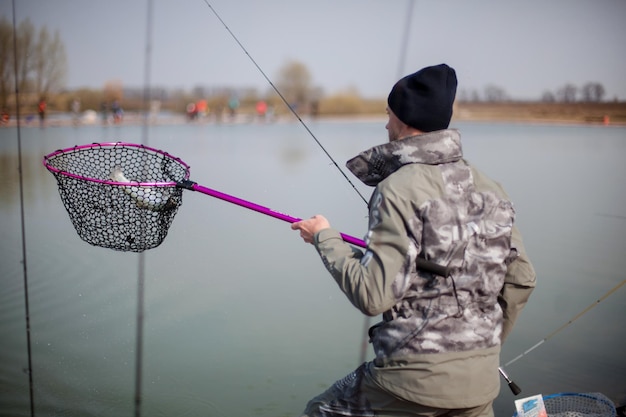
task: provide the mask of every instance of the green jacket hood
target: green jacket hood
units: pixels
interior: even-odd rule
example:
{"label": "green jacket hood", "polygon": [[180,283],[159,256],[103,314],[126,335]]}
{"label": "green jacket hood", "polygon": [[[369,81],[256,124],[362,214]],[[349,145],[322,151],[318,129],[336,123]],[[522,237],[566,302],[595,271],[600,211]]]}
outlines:
{"label": "green jacket hood", "polygon": [[355,157],[346,162],[346,166],[354,175],[367,185],[374,186],[404,165],[414,163],[433,165],[457,161],[463,157],[459,130],[453,129],[447,129],[422,134],[387,143],[373,147],[360,153]]}

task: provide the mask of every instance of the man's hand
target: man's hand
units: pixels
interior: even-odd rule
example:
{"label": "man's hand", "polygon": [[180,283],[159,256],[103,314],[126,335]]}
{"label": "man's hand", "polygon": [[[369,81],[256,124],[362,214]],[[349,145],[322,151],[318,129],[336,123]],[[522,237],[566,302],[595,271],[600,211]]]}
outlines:
{"label": "man's hand", "polygon": [[330,225],[328,221],[324,216],[320,215],[316,215],[311,218],[290,224],[292,230],[300,230],[300,235],[306,243],[314,243],[314,235],[318,232],[324,229],[330,228]]}

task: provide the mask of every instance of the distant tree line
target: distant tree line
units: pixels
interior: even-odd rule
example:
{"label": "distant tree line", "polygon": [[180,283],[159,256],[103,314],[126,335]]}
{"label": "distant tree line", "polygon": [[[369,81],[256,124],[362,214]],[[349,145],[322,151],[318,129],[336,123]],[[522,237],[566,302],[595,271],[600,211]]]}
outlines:
{"label": "distant tree line", "polygon": [[[15,41],[13,23],[4,17],[0,17],[0,105],[3,109],[15,107],[14,94],[17,86],[22,105],[28,108],[43,97],[49,102],[51,110],[68,111],[72,101],[79,100],[82,104],[82,109],[99,109],[103,104],[118,100],[129,110],[141,110],[144,106],[145,91],[140,88],[128,88],[119,80],[108,81],[103,87],[90,89],[83,88],[72,91],[64,90],[67,71],[67,59],[64,45],[57,29],[52,35],[46,26],[36,29],[28,18],[15,27]],[[197,86],[190,91],[174,90],[158,87],[151,87],[149,97],[162,103],[161,109],[184,112],[188,103],[201,99],[208,100],[210,106],[217,108],[225,106],[231,96],[235,95],[245,105],[253,106],[259,100],[264,100],[279,113],[288,112],[290,107],[300,113],[323,114],[352,114],[378,112],[384,99],[370,100],[362,98],[354,87],[326,96],[322,88],[314,85],[313,78],[305,64],[292,60],[281,67],[274,81],[280,95],[270,88],[263,94],[252,88],[239,88]],[[601,83],[590,82],[580,87],[568,83],[554,91],[547,91],[537,100],[544,102],[602,102],[606,91]],[[457,95],[458,102],[485,102],[494,103],[516,101],[501,87],[490,83],[482,91],[460,89]],[[289,107],[284,106],[283,100],[287,102]]]}
{"label": "distant tree line", "polygon": [[560,88],[554,92],[547,91],[542,94],[542,102],[558,102],[571,103],[579,101],[586,102],[602,102],[605,95],[605,90],[602,84],[595,82],[588,82],[580,88],[572,84],[567,84]]}
{"label": "distant tree line", "polygon": [[[540,102],[559,102],[564,103],[583,102],[590,103],[603,101],[606,93],[603,84],[596,82],[589,82],[580,87],[568,83],[554,91],[545,91],[540,98]],[[476,90],[460,90],[457,97],[460,102],[486,102],[493,103],[514,101],[503,88],[493,85],[487,85],[482,93]]]}
{"label": "distant tree line", "polygon": [[15,87],[19,91],[22,97],[29,98],[34,101],[60,91],[64,86],[67,73],[67,59],[64,45],[60,38],[58,30],[51,34],[45,25],[38,31],[31,22],[27,19],[18,24],[15,30],[15,36],[12,22],[2,16],[0,20],[0,105],[4,108],[8,106],[10,97],[14,97]]}

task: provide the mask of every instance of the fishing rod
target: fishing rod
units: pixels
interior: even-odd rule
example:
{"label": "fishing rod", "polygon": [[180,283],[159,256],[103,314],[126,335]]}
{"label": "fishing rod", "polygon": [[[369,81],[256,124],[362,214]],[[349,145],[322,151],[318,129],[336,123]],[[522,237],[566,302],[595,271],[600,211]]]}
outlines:
{"label": "fishing rod", "polygon": [[506,373],[503,368],[509,366],[540,346],[541,345],[574,322],[588,312],[615,292],[622,286],[626,284],[626,280],[624,280],[611,289],[601,297],[594,302],[563,325],[542,339],[534,345],[502,366],[498,368],[500,374],[506,381],[513,394],[518,395],[522,390],[509,377]]}
{"label": "fishing rod", "polygon": [[504,365],[505,367],[510,365],[514,363],[529,353],[537,348],[541,345],[573,323],[618,290],[621,287],[626,284],[626,279],[623,280],[594,302],[571,319],[531,347],[520,354],[508,362]]}
{"label": "fishing rod", "polygon": [[[144,337],[145,315],[145,287],[146,263],[143,251],[137,258],[137,295],[136,318],[135,375],[134,398],[134,417],[140,417],[142,413],[143,383],[143,357]],[[144,80],[143,105],[144,113],[142,127],[142,144],[147,146],[148,138],[148,131],[149,117],[148,108],[150,101],[151,67],[152,49],[153,17],[153,0],[148,0],[146,14],[146,33],[144,67]],[[142,233],[146,233],[147,223],[144,219],[140,219],[139,226]],[[148,169],[144,164],[143,170]]]}
{"label": "fishing rod", "polygon": [[18,70],[18,44],[16,28],[16,1],[12,0],[13,46],[16,112],[17,124],[18,166],[19,178],[20,222],[22,242],[21,243],[24,292],[26,332],[27,356],[28,365],[25,370],[28,376],[30,416],[35,417],[34,392],[33,372],[32,363],[31,330],[30,319],[28,274],[25,224],[24,193],[21,137],[20,118],[20,98]]}
{"label": "fishing rod", "polygon": [[204,1],[216,17],[247,56],[273,89],[295,117],[311,136],[322,150],[359,196],[367,205],[368,203],[364,196],[359,191],[343,170],[339,166],[335,160],[309,128],[294,108],[289,103],[283,95],[261,68],[243,45],[230,29],[217,12],[211,5],[208,0]]}
{"label": "fishing rod", "polygon": [[623,280],[610,290],[597,300],[564,324],[548,335],[540,340],[540,341],[511,360],[504,365],[498,368],[500,374],[506,381],[513,394],[517,395],[522,391],[509,377],[506,373],[503,368],[508,366],[516,362],[557,334],[573,323],[611,295],[617,291],[621,287],[626,284],[626,280]]}

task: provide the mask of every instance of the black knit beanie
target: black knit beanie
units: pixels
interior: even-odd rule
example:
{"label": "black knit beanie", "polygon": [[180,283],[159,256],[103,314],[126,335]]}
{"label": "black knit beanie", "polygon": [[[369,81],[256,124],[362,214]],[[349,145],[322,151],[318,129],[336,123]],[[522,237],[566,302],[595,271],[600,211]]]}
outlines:
{"label": "black knit beanie", "polygon": [[429,132],[448,128],[451,119],[457,84],[456,74],[454,69],[445,64],[427,67],[403,78],[394,85],[388,97],[388,106],[402,122],[424,132]]}

